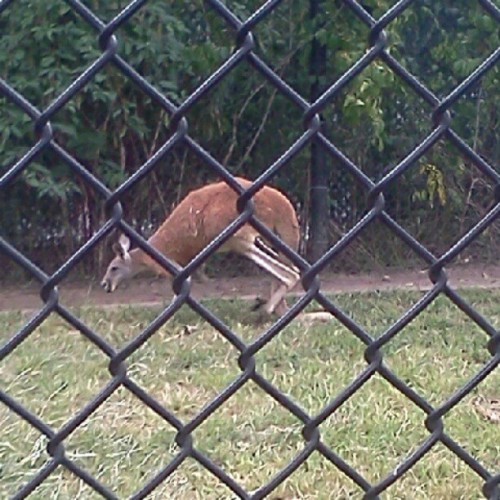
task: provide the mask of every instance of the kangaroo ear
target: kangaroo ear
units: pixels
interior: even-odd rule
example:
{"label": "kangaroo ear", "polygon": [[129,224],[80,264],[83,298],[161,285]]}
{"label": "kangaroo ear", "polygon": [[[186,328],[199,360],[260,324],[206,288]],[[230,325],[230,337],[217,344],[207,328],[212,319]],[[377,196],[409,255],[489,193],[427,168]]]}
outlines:
{"label": "kangaroo ear", "polygon": [[121,234],[119,238],[119,244],[122,248],[125,253],[126,253],[129,251],[130,247],[130,240],[126,235],[122,234]]}
{"label": "kangaroo ear", "polygon": [[128,255],[128,253],[130,246],[130,241],[128,237],[123,234],[120,237],[118,242],[113,244],[112,248],[116,255],[123,259]]}

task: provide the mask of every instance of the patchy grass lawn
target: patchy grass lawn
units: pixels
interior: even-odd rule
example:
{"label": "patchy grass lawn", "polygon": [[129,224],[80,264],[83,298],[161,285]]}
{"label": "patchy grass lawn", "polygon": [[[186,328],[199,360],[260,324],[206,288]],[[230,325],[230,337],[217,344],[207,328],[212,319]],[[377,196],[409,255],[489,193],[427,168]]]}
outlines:
{"label": "patchy grass lawn", "polygon": [[[107,357],[60,318],[52,316],[0,364],[0,381],[7,393],[56,430],[110,381]],[[237,350],[216,330],[184,307],[127,361],[130,377],[185,423],[240,374]],[[67,455],[121,498],[129,497],[174,457],[179,450],[174,440],[176,431],[122,386],[64,442]],[[250,381],[193,432],[194,445],[250,492],[270,479],[304,448],[301,422],[255,384]],[[440,405],[491,358],[486,348],[488,336],[443,296],[438,299],[383,349],[386,365],[435,407]],[[320,426],[322,440],[372,484],[384,478],[429,435],[424,425],[425,413],[377,374]],[[309,325],[295,321],[255,355],[257,371],[313,416],[366,367],[363,344],[336,320]],[[384,499],[480,499],[482,480],[447,448],[439,443],[414,467],[383,494]],[[445,431],[494,474],[500,472],[500,427],[472,404],[479,397],[486,401],[500,397],[500,374],[498,366],[473,393],[463,399],[444,419]],[[9,498],[48,462],[45,437],[9,409],[0,403],[0,498]],[[316,451],[299,469],[270,495],[270,499],[315,498],[362,498],[362,490]],[[415,292],[340,295],[333,300],[376,338],[420,297]],[[205,499],[235,498],[233,493],[193,459],[188,458],[148,498]],[[117,349],[129,341],[157,315],[157,310],[126,306],[117,310],[81,309],[75,312]],[[100,498],[83,481],[60,467],[29,497],[37,499]],[[267,325],[253,326],[244,318],[249,305],[236,301],[206,302],[244,341],[255,339]],[[500,318],[500,291],[463,291],[463,295],[498,329]],[[2,345],[29,317],[13,311],[0,315],[0,341]]]}

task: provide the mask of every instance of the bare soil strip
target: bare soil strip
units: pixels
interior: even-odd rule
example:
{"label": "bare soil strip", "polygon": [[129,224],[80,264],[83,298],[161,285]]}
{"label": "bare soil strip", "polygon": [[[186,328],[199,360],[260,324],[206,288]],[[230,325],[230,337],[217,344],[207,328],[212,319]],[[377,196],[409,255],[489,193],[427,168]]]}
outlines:
{"label": "bare soil strip", "polygon": [[[59,287],[60,301],[66,306],[119,305],[134,304],[155,305],[169,300],[174,295],[167,281],[153,278],[134,280],[111,294],[105,293],[99,286],[98,282],[70,282]],[[428,290],[432,285],[426,270],[386,270],[388,271],[353,275],[325,273],[320,276],[322,291],[333,294],[381,290]],[[243,276],[231,278],[213,278],[203,283],[193,280],[193,296],[197,298],[236,298],[252,300],[269,292],[270,279],[264,273],[251,276]],[[450,285],[455,288],[500,288],[500,265],[477,265],[469,264],[450,267],[447,272]],[[43,303],[39,295],[39,286],[35,283],[24,283],[19,286],[5,285],[0,290],[0,310],[29,310],[39,308]],[[300,293],[299,286],[292,294]]]}

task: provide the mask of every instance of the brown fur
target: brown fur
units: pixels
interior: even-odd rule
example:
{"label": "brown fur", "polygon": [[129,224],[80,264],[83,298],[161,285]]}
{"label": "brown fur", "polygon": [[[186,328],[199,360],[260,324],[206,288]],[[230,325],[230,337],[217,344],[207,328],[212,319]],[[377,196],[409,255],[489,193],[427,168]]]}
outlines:
{"label": "brown fur", "polygon": [[[236,206],[238,196],[225,182],[217,182],[192,191],[182,200],[148,241],[159,251],[183,267],[210,242],[238,217]],[[274,188],[265,186],[253,197],[256,217],[293,249],[298,250],[300,234],[296,213],[293,206],[286,196]],[[225,243],[219,251],[239,251],[239,240],[254,237],[259,234],[248,224],[238,230],[232,238]],[[155,268],[160,274],[167,274],[165,270],[138,248],[129,252],[134,259],[140,259],[148,268]],[[238,176],[237,181],[245,188],[250,186],[251,182]]]}
{"label": "brown fur", "polygon": [[[217,182],[190,192],[179,204],[148,241],[157,250],[183,267],[187,264],[238,217],[236,206],[238,194],[223,182]],[[279,284],[279,287],[272,286],[270,297],[263,306],[266,313],[283,313],[286,309],[285,294],[299,281],[299,271],[282,255],[276,254],[271,242],[262,243],[260,234],[249,224],[245,224],[216,251],[221,252],[233,251],[249,258],[272,275]],[[256,217],[294,250],[298,249],[300,233],[296,213],[289,199],[277,190],[270,187],[263,187],[253,198]],[[169,276],[168,272],[140,248],[129,251],[130,241],[123,234],[114,248],[116,256],[109,265],[101,284],[106,291],[111,292],[125,279],[129,279],[146,267],[158,274]],[[236,178],[243,187],[249,187],[251,182],[243,178]]]}

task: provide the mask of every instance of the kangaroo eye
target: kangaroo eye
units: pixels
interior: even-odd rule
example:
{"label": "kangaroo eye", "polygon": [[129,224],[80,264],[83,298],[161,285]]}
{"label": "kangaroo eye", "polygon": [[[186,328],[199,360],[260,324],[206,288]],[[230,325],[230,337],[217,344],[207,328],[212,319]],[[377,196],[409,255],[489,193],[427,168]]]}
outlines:
{"label": "kangaroo eye", "polygon": [[118,267],[116,266],[112,266],[110,270],[113,272],[117,271],[118,269]]}

